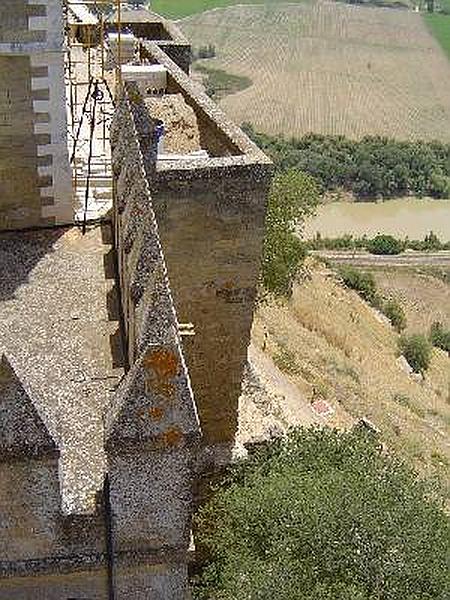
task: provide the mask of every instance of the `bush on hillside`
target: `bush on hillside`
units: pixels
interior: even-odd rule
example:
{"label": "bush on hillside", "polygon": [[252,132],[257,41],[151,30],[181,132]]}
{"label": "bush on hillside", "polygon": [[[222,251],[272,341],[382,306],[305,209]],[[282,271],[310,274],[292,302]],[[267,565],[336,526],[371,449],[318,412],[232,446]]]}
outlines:
{"label": "bush on hillside", "polygon": [[358,292],[361,297],[372,305],[378,305],[379,301],[377,293],[376,283],[372,274],[364,272],[350,266],[343,266],[337,272],[346,286]]}
{"label": "bush on hillside", "polygon": [[368,242],[366,247],[369,252],[376,255],[395,255],[400,253],[404,251],[404,243],[390,235],[379,234],[369,241]]}
{"label": "bush on hillside", "polygon": [[216,49],[214,45],[210,44],[205,46],[201,46],[197,49],[192,49],[192,60],[194,61],[200,59],[205,59],[214,58],[216,55]]}
{"label": "bush on hillside", "polygon": [[269,196],[266,220],[266,232],[263,250],[263,259],[262,278],[264,289],[277,295],[287,295],[291,293],[293,281],[300,263],[306,255],[306,249],[296,233],[301,226],[305,218],[313,214],[318,203],[319,193],[314,181],[309,176],[293,170],[288,170],[274,178]]}
{"label": "bush on hillside", "polygon": [[450,355],[450,330],[444,328],[441,322],[434,322],[430,329],[430,333],[429,337],[431,342],[434,346],[439,348],[445,351]]}
{"label": "bush on hillside", "polygon": [[393,300],[389,300],[383,305],[382,310],[384,314],[389,320],[394,328],[399,332],[403,331],[406,327],[407,323],[406,316],[402,307],[397,301]]}
{"label": "bush on hillside", "polygon": [[328,428],[294,430],[287,438],[273,443],[247,461],[234,467],[222,487],[217,487],[214,496],[201,510],[196,520],[196,544],[204,559],[204,568],[195,585],[195,599],[200,600],[445,600],[448,596],[450,577],[447,560],[450,550],[450,521],[437,500],[431,500],[428,487],[407,467],[391,455],[384,454],[375,438],[360,431],[341,432]]}
{"label": "bush on hillside", "polygon": [[406,316],[402,308],[398,302],[394,300],[383,301],[382,296],[378,294],[376,283],[374,277],[371,273],[363,272],[352,266],[339,267],[338,273],[346,286],[354,290],[366,301],[372,306],[380,311],[388,318],[392,325],[399,333],[406,328]]}
{"label": "bush on hillside", "polygon": [[423,374],[429,366],[431,359],[431,354],[432,346],[426,337],[420,334],[414,334],[409,336],[404,335],[399,340],[399,349],[413,370],[414,372]]}

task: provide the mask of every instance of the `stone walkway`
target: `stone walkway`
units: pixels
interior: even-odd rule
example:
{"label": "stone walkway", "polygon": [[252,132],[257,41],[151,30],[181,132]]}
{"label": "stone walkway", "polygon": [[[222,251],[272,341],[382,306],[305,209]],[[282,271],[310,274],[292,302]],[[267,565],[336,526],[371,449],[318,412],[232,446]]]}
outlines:
{"label": "stone walkway", "polygon": [[110,232],[105,228],[90,228],[84,238],[77,228],[58,229],[0,235],[0,353],[11,357],[20,379],[26,387],[60,448],[63,509],[66,513],[86,513],[93,511],[96,491],[102,487],[105,462],[103,447],[103,415],[122,374],[120,366],[120,340],[117,320],[114,281],[104,265],[110,246],[106,238]]}

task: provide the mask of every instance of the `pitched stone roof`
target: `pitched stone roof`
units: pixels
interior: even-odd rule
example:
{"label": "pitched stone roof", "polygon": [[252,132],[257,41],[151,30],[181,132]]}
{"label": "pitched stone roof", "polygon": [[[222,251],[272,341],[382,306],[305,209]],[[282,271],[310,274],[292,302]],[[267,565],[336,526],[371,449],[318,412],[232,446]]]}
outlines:
{"label": "pitched stone roof", "polygon": [[2,355],[0,362],[0,460],[20,459],[55,456],[59,454],[57,444],[49,432],[35,405],[30,397],[30,393],[24,387],[12,365],[12,358]]}

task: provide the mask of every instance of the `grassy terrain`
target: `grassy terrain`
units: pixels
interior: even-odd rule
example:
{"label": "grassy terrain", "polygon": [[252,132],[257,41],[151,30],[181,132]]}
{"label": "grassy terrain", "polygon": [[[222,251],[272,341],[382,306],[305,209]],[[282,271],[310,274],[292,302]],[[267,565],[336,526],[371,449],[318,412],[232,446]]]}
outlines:
{"label": "grassy terrain", "polygon": [[[152,0],[151,5],[152,10],[159,14],[175,19],[177,19],[192,15],[201,13],[207,10],[218,8],[222,8],[239,4],[275,4],[303,2],[308,0],[181,0]],[[406,7],[411,6],[410,0],[360,0],[360,3],[379,6],[396,7]],[[352,3],[351,0],[336,0],[338,1]]]}
{"label": "grassy terrain", "polygon": [[300,136],[309,132],[346,135],[352,138],[360,138],[367,134],[388,136],[399,139],[433,139],[450,141],[450,63],[433,37],[421,14],[403,10],[391,10],[312,0],[297,4],[271,4],[255,6],[236,6],[192,16],[180,21],[181,28],[195,47],[214,43],[218,55],[207,64],[235,75],[248,77],[254,82],[250,88],[221,100],[221,107],[237,122],[251,122],[257,130],[268,133]]}
{"label": "grassy terrain", "polygon": [[[324,398],[336,412],[327,422],[336,427],[348,427],[359,417],[365,416],[381,430],[385,443],[427,475],[437,475],[447,488],[446,494],[450,496],[450,451],[447,441],[450,430],[450,358],[442,351],[434,349],[431,364],[424,381],[420,381],[406,373],[397,362],[398,335],[389,323],[354,292],[343,287],[327,268],[308,261],[289,301],[263,304],[258,308],[253,333],[253,344],[261,349],[266,338],[265,350],[308,400]],[[402,302],[405,295],[407,302],[405,308],[410,325],[409,330],[424,331],[437,316],[447,323],[450,316],[447,309],[450,287],[438,279],[404,271],[399,278],[395,272],[381,272],[376,275],[381,290]]]}
{"label": "grassy terrain", "polygon": [[197,63],[195,65],[196,70],[205,75],[205,78],[203,82],[207,94],[212,98],[217,101],[226,96],[243,90],[251,86],[251,80],[247,77],[230,74],[221,69],[211,68],[204,64]]}
{"label": "grassy terrain", "polygon": [[[151,9],[157,13],[175,19],[182,18],[191,15],[201,13],[205,11],[217,8],[222,8],[239,4],[260,4],[279,3],[284,0],[181,0],[152,0],[151,5]],[[305,0],[289,0],[292,2],[301,2]]]}
{"label": "grassy terrain", "polygon": [[[424,17],[428,26],[449,58],[450,60],[450,14],[426,14]],[[450,12],[450,2],[448,2],[448,8]]]}

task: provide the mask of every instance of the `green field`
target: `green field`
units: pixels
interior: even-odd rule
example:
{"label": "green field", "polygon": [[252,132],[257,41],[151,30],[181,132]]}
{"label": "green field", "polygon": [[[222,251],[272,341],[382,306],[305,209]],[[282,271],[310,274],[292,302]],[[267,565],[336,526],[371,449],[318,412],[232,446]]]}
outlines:
{"label": "green field", "polygon": [[450,15],[438,14],[429,14],[424,16],[428,26],[439,43],[450,59]]}
{"label": "green field", "polygon": [[[157,13],[174,19],[181,18],[216,8],[222,8],[238,4],[260,4],[279,3],[281,0],[180,0],[153,0],[151,3],[151,9]],[[291,3],[301,2],[304,0],[290,0]]]}
{"label": "green field", "polygon": [[[309,0],[152,0],[150,4],[153,11],[159,14],[173,19],[177,19],[204,12],[205,11],[217,8],[223,8],[235,5],[254,4],[292,4],[305,2]],[[399,5],[410,6],[411,4],[410,0],[359,0],[359,4],[372,4],[378,6],[385,6],[398,7]],[[335,0],[344,3],[354,4],[353,0]],[[440,0],[443,5],[450,0]]]}

